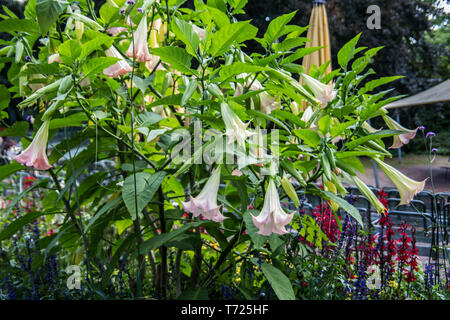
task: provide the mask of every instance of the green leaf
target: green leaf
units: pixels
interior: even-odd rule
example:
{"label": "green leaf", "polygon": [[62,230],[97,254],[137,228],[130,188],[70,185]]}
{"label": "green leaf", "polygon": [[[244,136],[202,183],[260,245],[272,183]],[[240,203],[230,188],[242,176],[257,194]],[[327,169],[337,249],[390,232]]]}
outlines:
{"label": "green leaf", "polygon": [[106,36],[99,32],[97,32],[98,34],[95,39],[90,40],[84,43],[83,43],[79,57],[80,61],[86,57],[96,50],[104,51],[102,46],[109,48],[113,44],[114,40],[112,37]]}
{"label": "green leaf", "polygon": [[349,150],[351,150],[360,145],[368,141],[372,140],[379,139],[403,133],[403,131],[395,130],[382,130],[377,132],[373,133],[367,135],[356,139],[347,143],[346,145]]}
{"label": "green leaf", "polygon": [[164,105],[180,105],[183,94],[177,94],[173,95],[167,96],[155,101],[149,105],[147,106],[150,107]]}
{"label": "green leaf", "polygon": [[180,104],[180,106],[184,106],[194,93],[196,90],[198,86],[198,83],[196,79],[192,79],[189,83],[184,93],[183,94]]}
{"label": "green leaf", "polygon": [[[122,193],[122,197],[129,212],[134,221],[136,218],[136,214],[140,214],[145,206],[151,201],[154,195],[158,189],[162,182],[167,172],[162,171],[154,174],[150,174],[146,172],[139,172],[135,175],[131,175],[126,178],[124,182]],[[135,182],[136,184],[136,194],[135,191]]]}
{"label": "green leaf", "polygon": [[14,163],[6,164],[1,166],[0,175],[0,181],[1,181],[12,174],[16,172],[21,170],[26,169],[26,167],[16,162],[12,162]]}
{"label": "green leaf", "polygon": [[367,92],[369,92],[373,90],[379,86],[383,85],[401,78],[403,78],[403,76],[391,76],[389,77],[382,77],[378,79],[367,82],[364,86],[364,87],[359,90],[359,94],[361,95]]}
{"label": "green leaf", "polygon": [[252,115],[263,118],[267,120],[271,121],[275,123],[282,128],[290,133],[290,129],[280,120],[268,114],[255,110],[246,110],[247,114]]}
{"label": "green leaf", "polygon": [[295,135],[304,141],[304,143],[314,148],[315,148],[321,143],[321,139],[319,135],[316,131],[309,129],[297,129],[293,131]]}
{"label": "green leaf", "polygon": [[67,1],[59,0],[36,0],[36,12],[41,34],[46,35],[50,28],[57,20],[59,15],[63,12],[66,7],[68,3]]}
{"label": "green leaf", "polygon": [[361,35],[361,33],[360,33],[352,39],[343,46],[339,51],[337,55],[339,65],[345,70],[347,69],[347,65],[350,60],[352,59],[355,54],[355,47]]}
{"label": "green leaf", "polygon": [[216,8],[209,6],[207,6],[207,9],[210,14],[211,18],[212,18],[219,29],[230,24],[230,21],[226,13]]}
{"label": "green leaf", "polygon": [[6,86],[2,85],[0,85],[0,110],[6,109],[9,105],[10,99],[10,94]]}
{"label": "green leaf", "polygon": [[12,19],[7,19],[0,21],[0,32],[6,32],[8,33],[19,32],[38,33],[38,24],[34,21],[29,19],[25,19],[11,18]]}
{"label": "green leaf", "polygon": [[280,300],[296,300],[292,285],[288,277],[284,274],[278,269],[272,265],[267,263],[263,263],[261,267],[264,274],[267,279],[271,285],[275,293]]}
{"label": "green leaf", "polygon": [[88,224],[85,229],[85,233],[93,226],[96,221],[112,208],[116,208],[120,203],[121,202],[121,198],[119,197],[113,198],[115,199],[110,200],[99,209],[91,219],[90,219]]}
{"label": "green leaf", "polygon": [[41,216],[46,215],[52,214],[53,213],[45,212],[30,212],[16,219],[5,227],[0,231],[0,241],[7,239],[9,240],[14,234],[20,230],[26,225],[32,222]]}
{"label": "green leaf", "polygon": [[141,90],[144,94],[149,85],[153,82],[154,78],[153,76],[150,76],[144,79],[137,76],[133,76],[133,80],[134,86]]}
{"label": "green leaf", "polygon": [[249,74],[264,71],[266,70],[266,68],[262,66],[253,65],[248,63],[240,62],[236,62],[230,65],[226,65],[221,68],[219,72],[220,78],[223,81],[229,78],[242,73],[246,73]]}
{"label": "green leaf", "polygon": [[[290,55],[281,61],[281,64],[287,64],[295,61],[302,58],[307,55],[319,50],[323,48],[323,46],[321,47],[316,47],[300,48],[293,54]],[[309,70],[306,70],[306,72],[309,72]]]}
{"label": "green leaf", "polygon": [[62,62],[68,65],[72,65],[73,63],[80,54],[82,50],[81,47],[80,43],[76,40],[69,40],[67,41],[66,41],[60,45],[58,51],[60,55],[60,58]]}
{"label": "green leaf", "polygon": [[86,61],[82,66],[82,70],[86,77],[97,74],[101,72],[105,69],[114,64],[121,59],[113,57],[96,57]]}
{"label": "green leaf", "polygon": [[137,118],[136,119],[140,126],[148,127],[158,122],[164,118],[159,115],[159,114],[152,112],[149,111],[142,114],[139,114]]}
{"label": "green leaf", "polygon": [[279,16],[271,21],[264,36],[264,39],[269,46],[272,43],[285,33],[282,32],[285,28],[286,24],[290,22],[296,13],[296,11],[295,11],[288,14],[286,14]]}
{"label": "green leaf", "polygon": [[10,127],[0,133],[0,137],[9,136],[22,137],[26,135],[27,132],[29,127],[29,123],[26,121],[17,121]]}
{"label": "green leaf", "polygon": [[63,127],[75,127],[80,126],[83,122],[88,121],[88,119],[85,113],[80,112],[71,115],[60,118],[53,118],[50,123],[49,128],[50,129],[55,129]]}
{"label": "green leaf", "polygon": [[[199,38],[198,34],[194,31],[193,27],[187,22],[174,17],[171,24],[172,31],[176,36],[179,39],[186,45],[186,49],[192,56],[196,56],[196,52],[198,48],[199,42]],[[178,47],[172,47],[175,48],[180,48]]]}
{"label": "green leaf", "polygon": [[343,199],[333,193],[329,191],[321,191],[325,198],[333,201],[337,203],[341,209],[342,209],[355,219],[363,228],[363,224],[362,220],[361,215],[358,209]]}
{"label": "green leaf", "polygon": [[191,69],[191,62],[192,56],[184,48],[172,46],[167,47],[153,48],[150,49],[151,54],[159,56],[163,62],[170,64],[171,67],[183,73],[188,74],[196,74],[196,71]]}
{"label": "green leaf", "polygon": [[209,49],[210,53],[213,57],[217,57],[227,51],[233,43],[240,43],[255,37],[257,32],[257,28],[251,25],[250,25],[249,21],[240,21],[242,22],[237,22],[224,27],[212,35],[211,40],[211,46]]}

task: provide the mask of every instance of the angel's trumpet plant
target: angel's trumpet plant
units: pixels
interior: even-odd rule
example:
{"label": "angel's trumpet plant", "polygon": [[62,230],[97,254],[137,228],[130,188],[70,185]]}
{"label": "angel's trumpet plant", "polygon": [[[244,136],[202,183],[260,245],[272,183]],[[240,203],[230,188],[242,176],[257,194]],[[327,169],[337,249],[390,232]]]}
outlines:
{"label": "angel's trumpet plant", "polygon": [[128,57],[132,58],[134,57],[136,61],[141,62],[150,61],[152,57],[149,52],[147,40],[147,18],[146,14],[144,14],[134,34],[134,39],[131,43],[126,53]]}
{"label": "angel's trumpet plant", "polygon": [[121,59],[113,65],[109,66],[108,68],[104,69],[103,73],[107,76],[113,78],[124,75],[127,73],[132,71],[131,67],[128,63],[114,46],[111,46],[110,48],[105,51],[106,56],[111,57],[113,57]]}
{"label": "angel's trumpet plant", "polygon": [[268,236],[274,233],[280,234],[281,235],[289,232],[285,229],[285,225],[289,224],[293,217],[293,213],[289,214],[285,213],[281,206],[279,196],[273,179],[270,179],[269,183],[264,200],[263,207],[260,214],[256,217],[252,215],[252,219],[255,226],[259,229],[258,234]]}
{"label": "angel's trumpet plant", "polygon": [[403,131],[406,132],[401,134],[393,136],[393,143],[391,147],[389,148],[399,148],[403,146],[404,144],[408,144],[410,140],[414,138],[417,132],[418,128],[414,129],[416,130],[411,130],[406,128],[402,126],[397,122],[388,116],[384,115],[382,116],[386,124],[390,129]]}
{"label": "angel's trumpet plant", "polygon": [[336,97],[337,91],[335,90],[333,85],[329,85],[325,84],[318,80],[310,76],[305,74],[301,74],[301,76],[308,87],[313,93],[316,99],[317,99],[321,102],[322,106],[322,107],[326,107],[328,103],[334,99]]}
{"label": "angel's trumpet plant", "polygon": [[233,143],[235,140],[239,146],[245,149],[245,141],[248,137],[253,135],[254,133],[247,130],[248,122],[247,124],[243,123],[241,119],[231,110],[227,103],[223,102],[221,105],[221,112],[223,120],[225,124],[226,130],[226,134],[229,138],[228,143]]}
{"label": "angel's trumpet plant", "polygon": [[401,200],[399,205],[408,204],[413,198],[413,197],[424,189],[425,183],[428,178],[422,181],[416,181],[406,176],[396,169],[377,158],[373,158],[376,162],[381,168],[388,178],[392,181],[399,191]]}
{"label": "angel's trumpet plant", "polygon": [[31,166],[38,170],[47,170],[51,168],[51,166],[47,157],[46,150],[48,139],[48,134],[50,122],[50,119],[46,119],[43,123],[37,132],[34,138],[29,146],[20,154],[14,157],[16,161],[27,166],[31,167]]}
{"label": "angel's trumpet plant", "polygon": [[217,206],[217,197],[219,188],[221,171],[220,166],[215,169],[215,170],[204,186],[202,190],[198,196],[194,197],[190,196],[190,201],[186,202],[182,202],[183,207],[187,212],[192,213],[194,217],[199,217],[200,215],[205,219],[211,220],[217,222],[223,221],[226,217],[221,214],[220,211],[221,206]]}

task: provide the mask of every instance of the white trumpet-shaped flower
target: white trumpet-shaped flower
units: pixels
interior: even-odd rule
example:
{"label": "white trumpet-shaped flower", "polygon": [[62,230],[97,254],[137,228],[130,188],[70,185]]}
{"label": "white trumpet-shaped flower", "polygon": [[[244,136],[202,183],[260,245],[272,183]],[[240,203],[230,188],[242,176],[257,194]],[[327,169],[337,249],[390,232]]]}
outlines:
{"label": "white trumpet-shaped flower", "polygon": [[289,224],[293,217],[293,213],[289,214],[285,213],[281,206],[279,196],[273,179],[270,179],[269,183],[268,188],[265,195],[263,207],[260,214],[256,217],[252,215],[252,219],[255,226],[259,229],[258,233],[265,236],[269,236],[273,233],[281,234],[285,234],[288,232],[285,228],[286,225]]}
{"label": "white trumpet-shaped flower", "polygon": [[146,14],[144,14],[134,34],[134,39],[131,43],[126,53],[128,57],[132,58],[135,57],[136,61],[140,62],[149,61],[151,60],[151,56],[148,48],[147,37],[147,18]]}
{"label": "white trumpet-shaped flower", "polygon": [[399,148],[403,146],[404,144],[408,144],[410,140],[414,138],[417,132],[418,128],[414,129],[416,130],[411,130],[406,128],[402,126],[397,122],[388,116],[384,115],[382,116],[386,124],[390,129],[403,131],[406,132],[401,134],[393,136],[393,143],[391,147],[389,148]]}
{"label": "white trumpet-shaped flower", "polygon": [[241,119],[231,110],[227,103],[223,102],[221,105],[221,112],[223,120],[225,124],[226,130],[225,134],[229,137],[228,143],[233,143],[235,140],[239,146],[245,149],[245,141],[248,137],[253,135],[254,133],[247,130],[248,122],[247,124],[243,123]]}
{"label": "white trumpet-shaped flower", "polygon": [[192,213],[194,217],[202,216],[203,218],[217,222],[223,221],[226,217],[221,214],[220,211],[221,206],[217,206],[217,198],[220,181],[220,176],[221,174],[219,165],[215,170],[204,186],[202,190],[198,196],[194,197],[190,196],[190,201],[186,202],[182,202],[183,207],[187,212]]}
{"label": "white trumpet-shaped flower", "polygon": [[329,85],[325,84],[318,80],[308,75],[302,73],[301,76],[310,90],[312,91],[315,97],[316,98],[321,102],[322,106],[322,107],[326,107],[328,103],[329,102],[333,100],[336,96],[337,92],[334,88],[334,85]]}
{"label": "white trumpet-shaped flower", "polygon": [[50,119],[44,121],[39,129],[30,145],[20,154],[14,157],[16,161],[27,166],[32,166],[36,169],[41,170],[47,170],[51,168],[51,166],[47,157],[46,150],[48,139],[48,134],[50,122]]}
{"label": "white trumpet-shaped flower", "polygon": [[408,204],[413,198],[413,197],[424,189],[425,183],[428,178],[422,181],[416,181],[406,176],[396,169],[377,158],[373,158],[376,162],[381,168],[388,178],[392,181],[399,191],[401,200],[399,205]]}
{"label": "white trumpet-shaped flower", "polygon": [[261,92],[259,95],[260,101],[260,110],[265,113],[269,114],[274,110],[278,109],[281,105],[281,104],[278,98],[272,96],[265,92]]}

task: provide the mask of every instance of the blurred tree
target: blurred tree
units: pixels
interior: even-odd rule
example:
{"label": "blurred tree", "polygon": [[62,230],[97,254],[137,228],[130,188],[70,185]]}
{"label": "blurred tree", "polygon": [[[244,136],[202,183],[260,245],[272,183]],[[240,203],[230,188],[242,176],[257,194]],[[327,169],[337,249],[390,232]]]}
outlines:
{"label": "blurred tree", "polygon": [[[413,95],[431,87],[449,78],[449,67],[450,45],[449,14],[444,12],[440,7],[445,1],[428,0],[358,0],[328,0],[326,6],[329,24],[332,58],[332,65],[336,68],[337,64],[336,57],[337,52],[344,44],[358,33],[362,32],[359,45],[371,48],[381,46],[385,46],[374,58],[371,66],[379,76],[401,75],[405,77],[387,85],[396,89],[393,94],[402,94]],[[245,19],[251,19],[253,24],[259,28],[259,36],[263,35],[271,19],[283,14],[297,10],[297,14],[291,22],[300,25],[308,25],[313,4],[312,0],[261,0],[257,1],[249,1],[245,8],[246,14],[240,18]],[[448,104],[441,104],[399,109],[401,123],[412,128],[422,125],[439,134],[434,141],[438,143],[441,152],[450,153],[450,109]],[[368,29],[367,20],[372,13],[367,13],[367,8],[372,5],[376,5],[380,8],[381,16],[381,29]],[[423,150],[423,143],[419,137],[403,148],[410,151]],[[251,45],[249,49],[261,48],[256,42]],[[383,121],[375,121],[375,125],[383,126]]]}

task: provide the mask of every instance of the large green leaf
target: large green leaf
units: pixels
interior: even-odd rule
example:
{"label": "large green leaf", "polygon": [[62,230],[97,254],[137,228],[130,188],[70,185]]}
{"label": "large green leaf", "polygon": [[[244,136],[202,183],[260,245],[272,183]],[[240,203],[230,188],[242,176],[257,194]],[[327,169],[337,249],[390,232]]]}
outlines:
{"label": "large green leaf", "polygon": [[361,33],[360,33],[345,44],[339,51],[337,55],[339,65],[345,70],[346,70],[348,62],[352,59],[355,54],[355,47],[361,35]]}
{"label": "large green leaf", "polygon": [[292,285],[288,277],[285,275],[278,269],[272,265],[267,263],[263,263],[261,267],[264,274],[274,290],[275,293],[280,300],[296,300]]}
{"label": "large green leaf", "polygon": [[192,57],[184,48],[172,46],[166,46],[168,47],[155,48],[151,48],[150,51],[151,53],[160,57],[162,61],[169,64],[173,68],[183,73],[188,74],[194,74],[197,72],[191,69],[191,61]]}
{"label": "large green leaf", "polygon": [[209,50],[211,55],[215,57],[220,55],[227,51],[233,43],[240,43],[255,37],[257,32],[257,28],[253,26],[247,21],[242,21],[225,26],[211,36],[211,46]]}
{"label": "large green leaf", "polygon": [[347,143],[346,145],[349,150],[351,150],[365,142],[372,140],[379,139],[403,133],[403,131],[395,130],[382,130],[375,132],[362,137],[356,139]]}
{"label": "large green leaf", "polygon": [[235,62],[235,63],[228,65],[223,66],[220,70],[219,73],[220,77],[222,81],[239,74],[244,73],[250,74],[252,73],[264,71],[267,69],[265,67],[242,62]]}
{"label": "large green leaf", "polygon": [[7,19],[0,21],[0,32],[8,32],[6,33],[21,32],[36,33],[40,30],[38,30],[38,25],[35,21],[27,19],[26,19],[10,18],[12,19]]}
{"label": "large green leaf", "polygon": [[26,121],[17,121],[10,127],[0,133],[0,136],[7,136],[24,137],[27,132],[29,127],[29,123]]}
{"label": "large green leaf", "polygon": [[94,57],[96,58],[88,59],[82,66],[82,70],[86,77],[91,75],[95,75],[98,73],[103,72],[103,70],[119,61],[120,60],[119,58],[111,57]]}
{"label": "large green leaf", "polygon": [[333,193],[328,191],[321,191],[322,195],[327,199],[331,200],[337,203],[341,209],[342,209],[355,219],[362,227],[363,225],[361,215],[358,209],[345,200],[339,197]]}
{"label": "large green leaf", "polygon": [[145,172],[139,172],[134,175],[130,175],[125,179],[122,192],[122,196],[126,206],[132,218],[136,220],[136,214],[140,214],[145,206],[151,201],[154,195],[160,186],[167,172],[162,171],[152,174]]}
{"label": "large green leaf", "polygon": [[0,181],[14,173],[20,170],[22,170],[26,168],[25,166],[20,164],[16,162],[14,162],[9,164],[3,165],[1,166],[0,175]]}
{"label": "large green leaf", "polygon": [[66,7],[68,3],[67,1],[59,0],[36,0],[36,12],[41,34],[46,35],[50,28],[56,21],[59,15],[63,12]]}
{"label": "large green leaf", "polygon": [[294,130],[295,135],[297,136],[304,141],[304,143],[315,148],[316,147],[320,144],[321,140],[320,136],[319,135],[316,131],[309,129],[296,129],[298,130]]}
{"label": "large green leaf", "polygon": [[196,56],[196,52],[199,44],[199,38],[198,34],[194,31],[193,27],[187,22],[174,17],[171,24],[172,31],[177,37],[179,39],[186,45],[186,49],[192,56]]}
{"label": "large green leaf", "polygon": [[278,17],[272,20],[269,25],[265,34],[264,35],[264,41],[265,39],[267,45],[269,45],[276,40],[285,33],[282,32],[285,28],[286,24],[290,22],[296,13],[296,11],[295,11],[288,14],[285,14]]}

